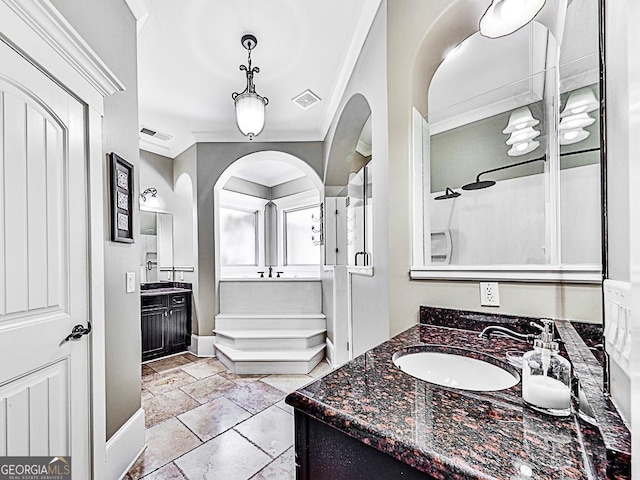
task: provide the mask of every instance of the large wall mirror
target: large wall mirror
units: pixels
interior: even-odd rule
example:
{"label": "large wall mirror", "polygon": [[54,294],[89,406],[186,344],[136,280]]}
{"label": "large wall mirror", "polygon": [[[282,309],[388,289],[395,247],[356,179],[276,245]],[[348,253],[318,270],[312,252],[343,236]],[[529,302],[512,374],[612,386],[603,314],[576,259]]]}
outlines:
{"label": "large wall mirror", "polygon": [[601,237],[600,157],[599,26],[597,0],[574,0],[570,2],[549,2],[536,20],[510,35],[494,40],[476,33],[449,52],[436,72],[429,87],[429,113],[413,126],[419,129],[422,151],[422,199],[421,232],[417,234],[414,264],[422,271],[474,270],[509,271],[514,279],[563,280],[595,283],[601,281],[602,257]]}
{"label": "large wall mirror", "polygon": [[141,283],[147,283],[171,280],[174,268],[173,247],[173,218],[172,214],[141,210],[140,213],[140,241],[141,245],[140,254],[140,261]]}

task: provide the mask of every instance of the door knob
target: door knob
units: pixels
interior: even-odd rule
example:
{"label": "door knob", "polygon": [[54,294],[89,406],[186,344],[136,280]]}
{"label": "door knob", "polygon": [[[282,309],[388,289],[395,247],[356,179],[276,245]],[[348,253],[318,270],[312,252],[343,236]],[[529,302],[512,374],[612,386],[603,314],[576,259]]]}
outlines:
{"label": "door knob", "polygon": [[89,334],[91,331],[91,324],[89,321],[88,324],[87,328],[80,324],[74,326],[71,333],[66,337],[64,341],[68,341],[72,339],[78,339],[85,335]]}

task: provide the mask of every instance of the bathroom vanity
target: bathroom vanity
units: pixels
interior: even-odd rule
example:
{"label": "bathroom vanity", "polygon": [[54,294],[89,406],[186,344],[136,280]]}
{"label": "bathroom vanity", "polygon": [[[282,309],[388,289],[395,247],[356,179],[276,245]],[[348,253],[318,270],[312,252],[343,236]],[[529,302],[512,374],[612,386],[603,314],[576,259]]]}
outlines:
{"label": "bathroom vanity", "polygon": [[191,285],[177,282],[154,282],[156,283],[143,284],[141,290],[141,320],[142,342],[142,362],[187,350],[190,344],[191,336]]}
{"label": "bathroom vanity", "polygon": [[420,323],[288,396],[286,402],[295,408],[297,480],[402,478],[413,479],[553,479],[630,478],[630,434],[608,398],[602,394],[602,369],[569,321],[556,321],[556,327],[564,346],[561,353],[571,361],[576,379],[581,383],[585,414],[579,417],[577,401],[573,401],[573,413],[568,417],[552,417],[523,406],[520,383],[497,391],[462,390],[430,383],[404,373],[393,363],[399,352],[434,349],[478,356],[504,367],[507,351],[528,352],[531,344],[507,338],[482,339],[478,334],[486,325],[501,324],[522,333],[536,333],[528,330],[531,319],[422,307]]}

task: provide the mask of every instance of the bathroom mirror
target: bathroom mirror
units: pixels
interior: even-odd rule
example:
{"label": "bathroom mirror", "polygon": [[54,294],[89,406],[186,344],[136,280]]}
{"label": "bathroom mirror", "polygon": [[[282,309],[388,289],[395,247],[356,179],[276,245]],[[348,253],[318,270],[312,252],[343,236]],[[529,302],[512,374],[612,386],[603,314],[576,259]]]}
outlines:
{"label": "bathroom mirror", "polygon": [[170,280],[172,279],[173,266],[173,216],[168,213],[163,213],[140,210],[140,240],[141,248],[140,253],[141,257],[140,262],[141,283],[146,283]]}
{"label": "bathroom mirror", "polygon": [[429,113],[423,121],[423,240],[416,264],[442,270],[464,268],[509,271],[512,278],[536,275],[545,280],[567,280],[598,283],[601,279],[600,122],[598,0],[574,0],[562,11],[562,4],[540,13],[536,21],[506,37],[491,40],[476,33],[449,52],[436,72],[429,87]]}

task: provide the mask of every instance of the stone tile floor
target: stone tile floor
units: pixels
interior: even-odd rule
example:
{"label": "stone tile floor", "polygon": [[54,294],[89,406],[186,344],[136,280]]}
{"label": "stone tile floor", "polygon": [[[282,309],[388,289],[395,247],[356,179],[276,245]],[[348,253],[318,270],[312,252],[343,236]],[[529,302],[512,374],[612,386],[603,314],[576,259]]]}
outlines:
{"label": "stone tile floor", "polygon": [[240,480],[287,480],[295,478],[293,439],[293,409],[283,402],[287,394],[329,371],[329,365],[323,361],[308,375],[235,375],[215,358],[199,358],[186,352],[142,365],[142,405],[145,411],[147,448],[123,480],[178,480],[209,479]]}

